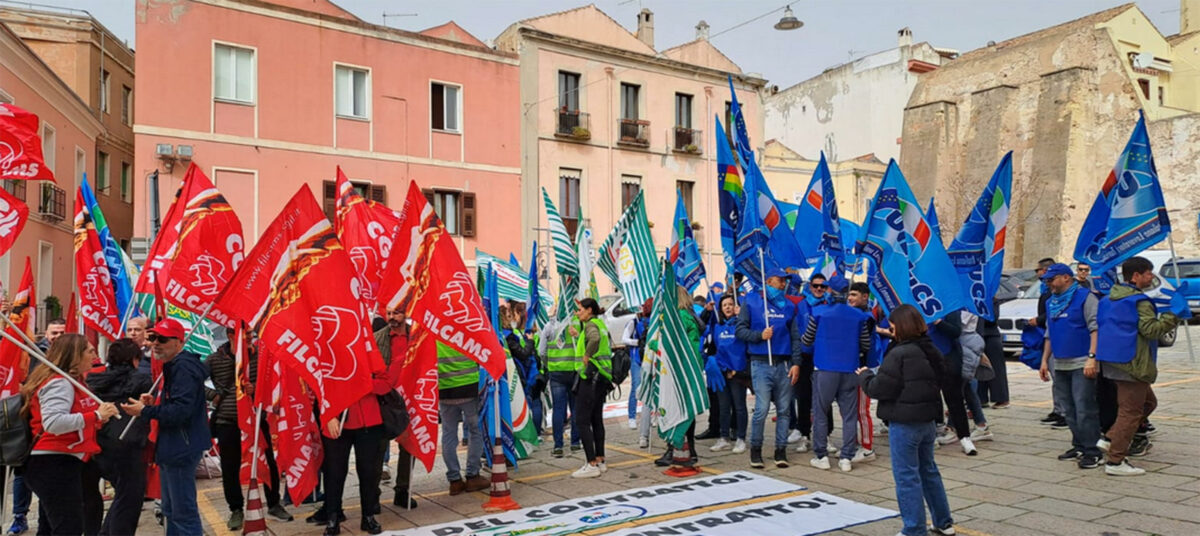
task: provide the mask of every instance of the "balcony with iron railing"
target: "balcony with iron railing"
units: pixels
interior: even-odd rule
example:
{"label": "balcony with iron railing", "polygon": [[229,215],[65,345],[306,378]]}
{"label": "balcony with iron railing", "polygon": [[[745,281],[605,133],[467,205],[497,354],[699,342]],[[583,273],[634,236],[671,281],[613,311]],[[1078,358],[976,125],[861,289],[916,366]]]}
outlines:
{"label": "balcony with iron railing", "polygon": [[616,142],[621,145],[627,145],[639,147],[649,147],[650,143],[649,138],[649,131],[650,123],[648,120],[634,119],[623,119],[618,119],[618,128],[619,136]]}
{"label": "balcony with iron railing", "polygon": [[556,119],[555,137],[584,141],[591,138],[590,125],[590,114],[576,110],[569,110],[562,108],[555,108],[554,112]]}
{"label": "balcony with iron railing", "polygon": [[54,221],[62,221],[65,217],[65,191],[54,184],[49,182],[42,183],[40,201],[38,207],[38,214],[47,220]]}
{"label": "balcony with iron railing", "polygon": [[672,131],[672,145],[673,151],[683,153],[694,155],[701,155],[703,144],[702,131],[700,130],[677,126]]}

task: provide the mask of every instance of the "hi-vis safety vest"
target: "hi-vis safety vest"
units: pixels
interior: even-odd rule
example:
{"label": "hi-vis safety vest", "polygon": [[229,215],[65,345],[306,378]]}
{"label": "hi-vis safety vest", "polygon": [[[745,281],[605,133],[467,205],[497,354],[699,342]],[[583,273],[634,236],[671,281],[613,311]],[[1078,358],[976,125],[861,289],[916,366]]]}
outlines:
{"label": "hi-vis safety vest", "polygon": [[438,385],[440,390],[445,390],[469,385],[477,386],[479,382],[479,366],[473,359],[438,341],[437,348]]}
{"label": "hi-vis safety vest", "polygon": [[[602,376],[610,380],[612,379],[611,371],[612,367],[611,360],[612,355],[609,334],[606,326],[600,318],[593,318],[588,321],[596,326],[600,335],[600,339],[596,354],[590,358],[590,362],[595,366]],[[575,351],[580,357],[580,363],[582,366],[582,359],[586,352],[586,330],[581,330],[577,339]],[[581,378],[586,379],[587,377],[586,370],[580,370]]]}
{"label": "hi-vis safety vest", "polygon": [[576,345],[570,340],[568,331],[564,330],[557,339],[550,341],[547,347],[547,370],[550,372],[578,372],[582,365],[581,354],[576,353]]}

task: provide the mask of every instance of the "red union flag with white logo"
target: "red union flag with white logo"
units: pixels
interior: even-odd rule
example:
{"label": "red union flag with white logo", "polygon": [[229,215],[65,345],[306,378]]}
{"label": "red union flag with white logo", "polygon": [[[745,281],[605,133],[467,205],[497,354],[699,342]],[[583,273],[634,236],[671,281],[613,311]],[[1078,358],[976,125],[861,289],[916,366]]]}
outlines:
{"label": "red union flag with white logo", "polygon": [[432,472],[437,453],[439,396],[435,337],[427,330],[419,326],[412,327],[406,352],[403,356],[392,355],[393,361],[388,373],[395,369],[397,375],[397,391],[404,400],[409,418],[409,426],[399,438],[399,443],[415,458],[422,462],[428,472]]}
{"label": "red union flag with white logo", "polygon": [[137,292],[153,293],[155,281],[159,281],[167,299],[182,308],[195,313],[207,313],[207,317],[227,327],[234,327],[236,322],[220,307],[213,305],[243,260],[245,253],[241,222],[229,204],[204,173],[193,163],[189,167],[175,200],[168,210],[163,226],[151,249],[143,275],[138,282]]}
{"label": "red union flag with white logo", "polygon": [[6,190],[0,188],[0,255],[6,253],[13,245],[16,239],[24,227],[27,220],[29,211],[28,207],[23,201],[12,195]]}
{"label": "red union flag with white logo", "polygon": [[336,182],[337,195],[336,202],[336,221],[337,235],[354,264],[360,280],[363,299],[369,310],[375,310],[384,261],[390,254],[393,237],[399,224],[399,216],[387,207],[364,199],[356,190],[338,166]]}
{"label": "red union flag with white logo", "polygon": [[383,369],[383,362],[376,348],[353,265],[307,185],[303,185],[273,221],[232,279],[216,306],[234,318],[245,321],[259,333],[261,347],[298,373],[320,398],[321,423],[326,423],[371,391],[373,373]]}
{"label": "red union flag with white logo", "polygon": [[493,379],[498,379],[505,369],[505,355],[485,313],[474,280],[468,272],[451,238],[414,181],[410,186],[401,215],[401,221],[386,268],[380,292],[380,303],[389,311],[399,309],[415,322],[431,332],[437,339],[477,361]]}
{"label": "red union flag with white logo", "polygon": [[0,179],[13,180],[55,180],[52,171],[44,164],[41,139],[38,134],[39,120],[37,116],[12,104],[0,103]]}
{"label": "red union flag with white logo", "polygon": [[101,245],[92,217],[82,196],[82,190],[77,190],[74,221],[74,248],[77,285],[80,292],[80,310],[84,324],[111,340],[120,338],[119,329],[120,321],[117,303],[103,247]]}
{"label": "red union flag with white logo", "polygon": [[274,387],[271,391],[274,408],[273,429],[277,435],[277,463],[293,504],[301,504],[305,498],[311,494],[317,484],[323,459],[323,446],[320,431],[312,413],[312,395],[296,372],[290,368],[280,367],[276,361],[273,367]]}
{"label": "red union flag with white logo", "polygon": [[[26,257],[23,275],[16,294],[10,297],[9,325],[5,328],[8,333],[20,340],[17,330],[24,331],[32,340],[33,328],[36,324],[34,314],[37,306],[31,303],[31,297],[35,296],[30,259]],[[24,382],[28,369],[29,358],[18,346],[7,339],[0,341],[0,399],[17,394],[20,384]]]}

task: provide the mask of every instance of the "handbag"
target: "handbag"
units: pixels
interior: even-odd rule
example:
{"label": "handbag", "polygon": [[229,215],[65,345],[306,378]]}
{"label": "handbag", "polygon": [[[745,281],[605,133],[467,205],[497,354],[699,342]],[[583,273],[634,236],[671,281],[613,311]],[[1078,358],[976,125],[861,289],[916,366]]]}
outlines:
{"label": "handbag", "polygon": [[385,395],[377,395],[379,407],[384,429],[385,435],[389,440],[397,437],[404,433],[408,426],[409,422],[409,418],[404,400],[396,390],[389,390]]}
{"label": "handbag", "polygon": [[20,411],[24,403],[24,397],[19,394],[0,400],[0,465],[14,467],[23,466],[29,455],[37,438],[33,438],[29,418],[21,415]]}

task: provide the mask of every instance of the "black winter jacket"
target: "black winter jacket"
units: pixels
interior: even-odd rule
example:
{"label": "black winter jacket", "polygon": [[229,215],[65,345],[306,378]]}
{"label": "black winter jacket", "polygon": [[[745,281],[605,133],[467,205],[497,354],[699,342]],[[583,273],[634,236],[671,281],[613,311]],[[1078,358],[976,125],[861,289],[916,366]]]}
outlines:
{"label": "black winter jacket", "polygon": [[146,444],[149,428],[147,419],[135,419],[123,441],[118,439],[129,423],[126,413],[120,409],[120,404],[131,398],[136,399],[142,394],[150,392],[153,383],[149,375],[141,372],[128,363],[123,365],[111,365],[103,371],[89,374],[86,379],[87,387],[105,402],[116,403],[122,418],[109,420],[99,431],[97,438],[103,452],[124,448],[141,448]]}
{"label": "black winter jacket", "polygon": [[894,344],[885,356],[877,374],[867,370],[860,375],[860,384],[865,393],[872,398],[879,400],[877,414],[880,419],[904,423],[922,423],[935,421],[942,410],[939,379],[945,366],[942,354],[926,335],[919,338]]}

